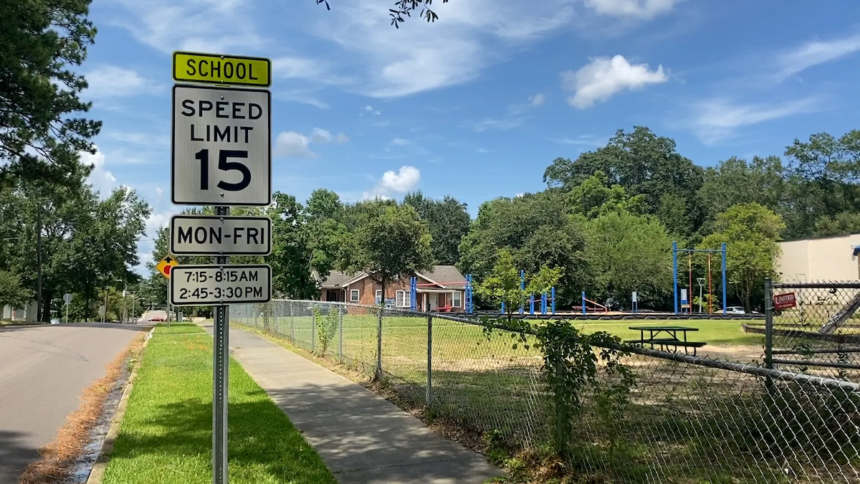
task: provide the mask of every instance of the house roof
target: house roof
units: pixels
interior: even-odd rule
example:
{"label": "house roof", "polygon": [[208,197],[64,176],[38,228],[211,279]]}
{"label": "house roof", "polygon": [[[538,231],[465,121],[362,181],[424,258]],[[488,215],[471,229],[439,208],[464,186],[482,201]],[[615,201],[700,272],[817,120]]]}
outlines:
{"label": "house roof", "polygon": [[429,281],[440,284],[443,287],[461,287],[465,285],[466,279],[454,265],[435,265],[431,271],[424,272],[419,274]]}
{"label": "house roof", "polygon": [[349,275],[339,271],[331,271],[325,281],[321,281],[319,274],[315,272],[312,274],[313,278],[319,282],[322,288],[340,288],[353,279],[359,277],[359,274]]}
{"label": "house roof", "polygon": [[[438,265],[433,267],[431,271],[419,273],[418,276],[432,283],[441,283],[440,286],[444,288],[450,287],[457,288],[465,287],[466,279],[454,265]],[[321,288],[343,288],[368,276],[365,272],[349,275],[339,271],[331,271],[325,281],[321,281],[319,275],[314,271],[313,278],[319,282]]]}

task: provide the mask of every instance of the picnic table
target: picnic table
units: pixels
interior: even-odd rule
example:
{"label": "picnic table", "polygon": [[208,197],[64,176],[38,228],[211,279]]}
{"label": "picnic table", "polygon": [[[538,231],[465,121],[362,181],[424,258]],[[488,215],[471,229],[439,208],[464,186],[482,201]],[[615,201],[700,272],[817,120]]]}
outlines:
{"label": "picnic table", "polygon": [[[703,347],[707,343],[703,342],[698,342],[688,341],[687,336],[687,332],[692,331],[700,331],[696,328],[679,326],[639,326],[628,328],[632,330],[636,330],[640,332],[640,338],[636,340],[628,340],[624,343],[636,345],[643,347],[648,343],[653,350],[655,345],[659,346],[662,351],[666,351],[666,347],[674,347],[677,353],[679,347],[683,347],[685,354],[689,354],[687,349],[692,348],[693,357],[696,355],[697,348]],[[644,335],[646,330],[649,334],[648,339]],[[678,337],[678,333],[682,334],[682,339]],[[664,337],[660,337],[662,333],[666,333]]]}

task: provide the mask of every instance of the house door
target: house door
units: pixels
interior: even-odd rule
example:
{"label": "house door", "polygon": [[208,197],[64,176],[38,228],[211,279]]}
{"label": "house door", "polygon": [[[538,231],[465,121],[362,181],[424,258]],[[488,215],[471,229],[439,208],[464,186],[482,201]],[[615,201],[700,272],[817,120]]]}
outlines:
{"label": "house door", "polygon": [[326,290],[326,301],[333,302],[344,302],[345,298],[344,291],[340,290]]}

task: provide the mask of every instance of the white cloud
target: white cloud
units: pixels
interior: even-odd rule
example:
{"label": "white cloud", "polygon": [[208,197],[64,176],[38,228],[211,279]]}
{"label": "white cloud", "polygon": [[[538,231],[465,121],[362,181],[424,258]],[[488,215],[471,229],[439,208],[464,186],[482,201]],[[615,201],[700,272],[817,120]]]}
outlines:
{"label": "white cloud", "polygon": [[157,147],[167,149],[170,147],[170,136],[165,134],[156,134],[140,132],[110,131],[106,131],[101,134],[109,139],[128,144],[132,144],[147,147]]}
{"label": "white cloud", "polygon": [[472,127],[475,132],[481,132],[491,130],[508,130],[522,125],[525,120],[525,116],[511,115],[510,114],[497,118],[485,118],[473,123]]}
{"label": "white cloud", "polygon": [[294,57],[280,57],[272,59],[272,71],[273,77],[288,79],[293,78],[315,78],[327,70],[320,62],[313,59]]}
{"label": "white cloud", "polygon": [[361,116],[367,115],[372,116],[377,116],[381,115],[381,111],[378,110],[369,105],[365,105],[362,109],[359,114]]}
{"label": "white cloud", "polygon": [[317,144],[325,144],[331,141],[333,137],[331,133],[325,130],[318,128],[313,128],[310,138],[310,141]]}
{"label": "white cloud", "polygon": [[286,132],[282,132],[276,137],[275,155],[279,157],[290,157],[308,159],[317,157],[317,155],[310,150],[309,146],[310,142],[309,138],[299,133],[290,131]]}
{"label": "white cloud", "polygon": [[542,105],[545,101],[545,96],[542,92],[537,94],[529,97],[529,100],[532,105],[532,106],[536,107]]}
{"label": "white cloud", "polygon": [[88,72],[84,75],[88,83],[88,88],[85,95],[92,99],[102,99],[153,94],[159,92],[162,87],[139,75],[136,71],[116,66],[103,66]]}
{"label": "white cloud", "polygon": [[380,198],[387,199],[399,194],[404,194],[415,188],[420,181],[420,172],[416,167],[404,165],[396,172],[392,170],[386,171],[371,192],[364,192],[363,197],[365,199]]}
{"label": "white cloud", "polygon": [[591,107],[597,102],[603,102],[621,91],[641,89],[650,84],[664,83],[668,78],[663,71],[662,64],[654,71],[649,70],[648,64],[630,64],[622,55],[617,55],[611,58],[603,57],[593,58],[589,63],[576,71],[566,71],[561,74],[563,87],[575,93],[568,97],[568,104],[580,109]]}
{"label": "white cloud", "polygon": [[668,12],[672,10],[674,6],[682,0],[585,0],[585,4],[599,14],[618,17],[630,17],[642,19],[649,19]]}
{"label": "white cloud", "polygon": [[604,143],[602,141],[599,137],[592,135],[582,135],[574,138],[568,137],[556,138],[552,138],[551,141],[561,144],[568,145],[590,145],[599,146]]}
{"label": "white cloud", "polygon": [[400,138],[393,138],[390,143],[391,145],[400,146],[405,146],[410,144],[410,141],[406,139]]}
{"label": "white cloud", "polygon": [[860,50],[860,34],[828,41],[815,41],[806,43],[793,50],[784,53],[776,58],[775,64],[777,71],[776,76],[780,81],[816,65],[840,59]]}
{"label": "white cloud", "polygon": [[476,151],[483,154],[486,153],[490,153],[491,151],[491,150],[483,148],[478,148]]}
{"label": "white cloud", "polygon": [[93,167],[87,181],[99,193],[102,198],[109,196],[113,189],[117,187],[117,179],[110,171],[105,168],[106,157],[96,146],[96,152],[93,154],[86,152],[80,152],[80,162],[85,165]]}
{"label": "white cloud", "polygon": [[157,186],[156,185],[155,189],[157,197],[160,198],[163,196],[163,190],[161,187]]}
{"label": "white cloud", "polygon": [[346,143],[351,139],[343,133],[333,134],[327,130],[315,127],[308,136],[292,131],[280,133],[276,139],[275,148],[275,155],[281,157],[291,157],[308,159],[317,157],[317,154],[311,151],[309,145],[312,144],[323,145],[331,143],[342,144]]}
{"label": "white cloud", "polygon": [[806,98],[780,104],[737,104],[725,99],[713,99],[695,105],[693,114],[686,124],[691,127],[696,135],[706,144],[712,144],[735,135],[736,129],[799,114],[817,111],[821,109],[820,99],[813,97]]}
{"label": "white cloud", "polygon": [[184,50],[202,52],[239,52],[258,51],[266,42],[258,33],[258,28],[249,18],[254,9],[249,7],[247,2],[240,0],[198,0],[191,2],[176,2],[172,0],[115,0],[111,3],[120,7],[123,12],[112,12],[113,24],[127,29],[140,42],[167,53],[177,50]]}
{"label": "white cloud", "polygon": [[356,92],[378,98],[405,96],[467,82],[476,78],[486,66],[502,61],[515,49],[543,37],[569,23],[574,15],[573,6],[582,0],[549,0],[537,2],[474,0],[447,3],[435,9],[443,21],[428,25],[417,22],[400,29],[391,28],[387,10],[379,8],[379,0],[355,0],[342,3],[328,15],[321,16],[315,31],[321,37],[334,42],[350,55],[340,64],[358,67]]}

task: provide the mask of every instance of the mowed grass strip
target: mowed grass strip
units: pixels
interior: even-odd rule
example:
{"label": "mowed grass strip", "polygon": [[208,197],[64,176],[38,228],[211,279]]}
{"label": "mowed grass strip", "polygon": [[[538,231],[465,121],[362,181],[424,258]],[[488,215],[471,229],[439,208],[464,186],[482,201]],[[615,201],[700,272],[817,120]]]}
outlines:
{"label": "mowed grass strip", "polygon": [[[640,331],[628,329],[632,327],[667,326],[676,326],[694,328],[699,330],[686,332],[688,341],[706,342],[711,345],[761,345],[765,339],[763,335],[743,332],[742,321],[732,320],[629,320],[626,321],[571,321],[571,325],[586,333],[605,331],[626,340],[640,339]],[[665,333],[661,333],[658,337],[667,337]],[[677,337],[681,338],[683,334],[679,332]],[[645,337],[650,335],[646,330]]]}
{"label": "mowed grass strip", "polygon": [[[105,484],[168,483],[211,483],[212,413],[212,338],[196,325],[173,323],[170,328],[159,325],[146,350],[128,403],[128,407],[104,479]],[[243,369],[240,365],[231,359],[229,371],[229,471],[231,483],[272,483],[333,484],[337,482],[313,448],[309,446],[285,415]]]}

